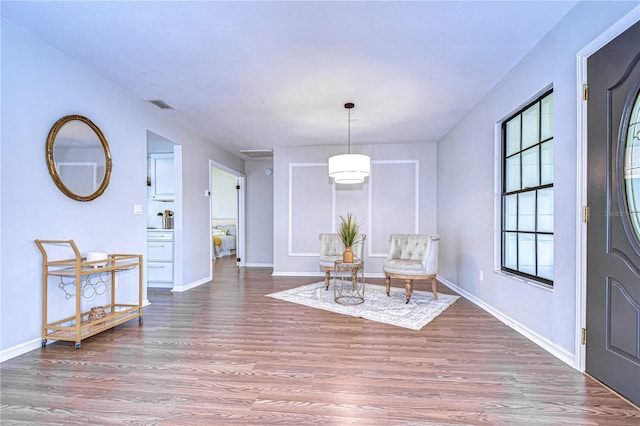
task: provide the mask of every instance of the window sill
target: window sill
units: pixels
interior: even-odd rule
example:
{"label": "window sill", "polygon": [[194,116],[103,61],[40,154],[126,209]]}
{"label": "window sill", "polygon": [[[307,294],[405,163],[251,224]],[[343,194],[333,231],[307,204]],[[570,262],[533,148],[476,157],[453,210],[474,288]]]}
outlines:
{"label": "window sill", "polygon": [[498,269],[492,272],[510,279],[516,281],[529,285],[548,291],[552,292],[555,288],[553,286],[522,277],[518,275],[503,271]]}

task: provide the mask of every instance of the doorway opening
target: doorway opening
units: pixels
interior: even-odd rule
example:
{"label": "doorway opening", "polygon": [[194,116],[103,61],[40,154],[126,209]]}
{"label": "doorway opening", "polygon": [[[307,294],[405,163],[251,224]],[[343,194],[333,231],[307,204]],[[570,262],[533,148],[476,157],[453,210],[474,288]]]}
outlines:
{"label": "doorway opening", "polygon": [[244,208],[245,202],[244,187],[245,179],[244,175],[214,161],[210,160],[209,165],[210,189],[209,188],[210,202],[211,254],[211,271],[215,261],[234,259],[238,267],[244,266],[244,219],[245,215]]}
{"label": "doorway opening", "polygon": [[146,302],[146,289],[150,287],[174,289],[182,286],[182,189],[181,180],[182,146],[151,131],[147,131],[147,190],[146,203],[147,253],[145,258],[147,283],[144,296]]}

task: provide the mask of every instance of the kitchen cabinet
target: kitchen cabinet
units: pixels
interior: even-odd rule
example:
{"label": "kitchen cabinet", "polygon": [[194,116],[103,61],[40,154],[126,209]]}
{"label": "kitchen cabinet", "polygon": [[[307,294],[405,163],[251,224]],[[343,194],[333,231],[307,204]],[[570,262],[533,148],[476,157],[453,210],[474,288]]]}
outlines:
{"label": "kitchen cabinet", "polygon": [[149,180],[151,188],[151,199],[158,201],[173,201],[175,197],[175,184],[174,157],[172,153],[164,154],[150,154],[148,165]]}
{"label": "kitchen cabinet", "polygon": [[147,287],[154,287],[172,288],[174,279],[173,275],[174,271],[174,234],[173,230],[157,230],[149,229],[147,232]]}

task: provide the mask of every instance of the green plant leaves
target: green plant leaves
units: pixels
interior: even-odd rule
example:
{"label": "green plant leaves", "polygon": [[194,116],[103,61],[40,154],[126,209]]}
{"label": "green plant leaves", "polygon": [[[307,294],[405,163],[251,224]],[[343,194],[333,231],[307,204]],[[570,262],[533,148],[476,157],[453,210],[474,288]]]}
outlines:
{"label": "green plant leaves", "polygon": [[338,232],[342,240],[345,247],[350,247],[354,245],[357,241],[359,230],[359,226],[356,221],[355,217],[352,213],[348,213],[345,218],[344,216],[340,216],[341,222],[339,227]]}

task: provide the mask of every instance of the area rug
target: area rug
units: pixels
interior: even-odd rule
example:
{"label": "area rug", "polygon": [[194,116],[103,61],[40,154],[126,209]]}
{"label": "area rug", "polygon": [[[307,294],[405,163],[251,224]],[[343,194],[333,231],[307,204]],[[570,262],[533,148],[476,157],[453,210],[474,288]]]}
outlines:
{"label": "area rug", "polygon": [[365,284],[365,302],[358,305],[342,305],[335,302],[333,286],[326,290],[324,282],[319,282],[266,295],[266,296],[333,312],[357,317],[414,330],[419,330],[435,318],[457,300],[459,296],[438,293],[438,300],[434,300],[432,292],[414,290],[410,302],[406,304],[406,295],[404,287],[391,287],[390,296],[387,296],[385,286],[370,284]]}

